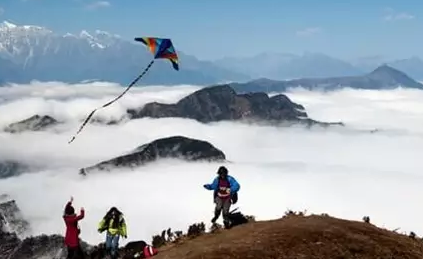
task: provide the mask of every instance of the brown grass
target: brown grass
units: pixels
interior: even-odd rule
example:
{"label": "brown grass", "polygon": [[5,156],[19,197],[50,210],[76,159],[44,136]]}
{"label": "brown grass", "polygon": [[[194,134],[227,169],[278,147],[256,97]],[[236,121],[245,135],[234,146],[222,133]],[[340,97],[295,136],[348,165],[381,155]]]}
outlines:
{"label": "brown grass", "polygon": [[418,238],[413,238],[374,226],[368,223],[338,219],[328,216],[310,215],[312,216],[290,215],[281,219],[266,221],[258,221],[235,227],[229,230],[220,229],[213,233],[205,234],[195,238],[184,237],[176,243],[166,245],[160,248],[160,252],[154,259],[223,259],[227,258],[240,259],[256,258],[265,259],[301,259],[305,258],[322,259],[379,259],[423,259],[423,241]]}

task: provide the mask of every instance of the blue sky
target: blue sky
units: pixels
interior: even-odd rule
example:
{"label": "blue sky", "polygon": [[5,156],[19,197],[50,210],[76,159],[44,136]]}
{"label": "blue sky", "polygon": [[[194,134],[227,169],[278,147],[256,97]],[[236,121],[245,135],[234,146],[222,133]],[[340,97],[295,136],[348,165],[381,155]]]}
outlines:
{"label": "blue sky", "polygon": [[19,24],[31,24],[45,26],[60,34],[68,32],[77,33],[84,29],[90,31],[99,29],[118,34],[131,40],[134,36],[160,36],[172,38],[177,49],[204,59],[216,59],[225,56],[250,56],[263,52],[302,53],[306,51],[319,52],[346,59],[351,59],[359,57],[380,55],[390,58],[403,58],[416,55],[423,58],[423,23],[418,15],[423,15],[423,1],[419,0],[365,0],[332,1],[326,0],[206,0],[111,0],[107,1],[85,0],[1,0],[0,5],[2,9],[1,20],[7,20]]}

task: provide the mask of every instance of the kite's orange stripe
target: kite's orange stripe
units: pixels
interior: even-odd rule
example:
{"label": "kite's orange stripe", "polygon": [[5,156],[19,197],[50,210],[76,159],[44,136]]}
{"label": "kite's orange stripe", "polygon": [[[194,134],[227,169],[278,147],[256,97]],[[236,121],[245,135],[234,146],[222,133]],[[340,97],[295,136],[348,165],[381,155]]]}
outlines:
{"label": "kite's orange stripe", "polygon": [[156,42],[154,38],[149,38],[149,41],[150,49],[153,55],[155,54],[156,46]]}
{"label": "kite's orange stripe", "polygon": [[163,58],[173,59],[177,60],[178,58],[176,54],[174,53],[167,53],[160,56]]}

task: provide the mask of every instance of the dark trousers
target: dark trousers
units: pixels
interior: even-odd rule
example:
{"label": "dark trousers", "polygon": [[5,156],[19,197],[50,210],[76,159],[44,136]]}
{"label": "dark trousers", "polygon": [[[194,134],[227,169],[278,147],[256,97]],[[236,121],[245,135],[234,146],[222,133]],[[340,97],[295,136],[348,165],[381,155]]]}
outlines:
{"label": "dark trousers", "polygon": [[67,247],[67,255],[66,259],[84,259],[85,257],[83,252],[80,246],[76,246],[78,247]]}
{"label": "dark trousers", "polygon": [[215,209],[215,213],[214,217],[212,221],[215,222],[219,217],[221,213],[222,213],[224,225],[227,226],[225,225],[229,224],[229,219],[228,217],[231,204],[231,199],[229,198],[223,199],[217,196],[215,198],[215,205],[216,203]]}

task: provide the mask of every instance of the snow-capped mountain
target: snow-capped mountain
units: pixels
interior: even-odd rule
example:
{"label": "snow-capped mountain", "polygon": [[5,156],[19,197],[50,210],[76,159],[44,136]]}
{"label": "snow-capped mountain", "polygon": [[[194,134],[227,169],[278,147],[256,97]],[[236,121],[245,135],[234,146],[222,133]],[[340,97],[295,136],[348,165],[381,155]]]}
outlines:
{"label": "snow-capped mountain", "polygon": [[[32,25],[18,25],[5,21],[0,24],[0,81],[17,82],[27,82],[33,80],[55,80],[69,82],[77,82],[85,80],[94,79],[117,82],[125,84],[131,81],[151,60],[152,56],[142,44],[124,39],[117,35],[99,30],[92,32],[82,31],[78,34],[67,33],[63,35],[58,34],[46,28]],[[245,80],[249,77],[219,67],[207,61],[201,61],[192,56],[188,56],[177,50],[181,62],[180,71],[174,71],[167,60],[158,60],[147,76],[140,82],[146,84],[207,84],[235,80]]]}
{"label": "snow-capped mountain", "polygon": [[4,22],[0,24],[0,53],[1,57],[14,60],[19,63],[24,63],[24,64],[36,54],[38,50],[47,50],[49,46],[51,39],[52,32],[44,28],[36,26],[18,26],[8,22]]}

